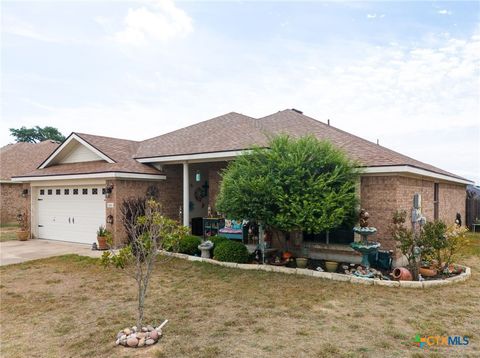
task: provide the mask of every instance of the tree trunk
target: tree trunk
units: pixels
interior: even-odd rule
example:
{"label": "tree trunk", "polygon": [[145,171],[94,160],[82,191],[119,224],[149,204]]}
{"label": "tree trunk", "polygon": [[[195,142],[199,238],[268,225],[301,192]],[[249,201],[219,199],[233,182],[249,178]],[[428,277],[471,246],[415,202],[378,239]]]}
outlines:
{"label": "tree trunk", "polygon": [[137,328],[140,329],[142,328],[144,312],[145,291],[145,288],[147,288],[142,285],[142,280],[138,280],[138,309],[137,324]]}

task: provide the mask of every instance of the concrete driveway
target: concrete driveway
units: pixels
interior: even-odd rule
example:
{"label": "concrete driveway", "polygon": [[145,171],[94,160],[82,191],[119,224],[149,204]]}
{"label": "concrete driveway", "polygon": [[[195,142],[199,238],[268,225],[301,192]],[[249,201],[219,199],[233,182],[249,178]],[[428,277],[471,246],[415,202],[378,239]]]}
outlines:
{"label": "concrete driveway", "polygon": [[90,245],[55,241],[39,239],[34,239],[26,241],[10,241],[0,242],[0,266],[19,263],[32,260],[67,254],[75,254],[92,257],[100,257],[103,253],[100,251],[92,251]]}

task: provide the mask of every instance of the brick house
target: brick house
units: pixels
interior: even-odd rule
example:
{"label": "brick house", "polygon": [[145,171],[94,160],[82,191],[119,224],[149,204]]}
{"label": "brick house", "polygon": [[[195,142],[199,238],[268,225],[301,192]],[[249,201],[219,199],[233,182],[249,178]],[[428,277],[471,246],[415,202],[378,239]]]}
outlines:
{"label": "brick house", "polygon": [[[32,214],[32,233],[34,237],[89,243],[95,242],[95,230],[104,223],[113,232],[117,245],[125,240],[120,211],[122,200],[131,196],[143,196],[148,190],[157,193],[166,215],[179,219],[186,225],[191,225],[191,218],[206,216],[208,205],[214,209],[220,181],[220,171],[227,166],[228,162],[253,145],[266,147],[271,136],[282,133],[295,137],[311,134],[330,141],[362,164],[364,170],[359,187],[361,206],[371,213],[370,224],[378,229],[375,239],[381,242],[383,249],[395,249],[395,244],[388,234],[388,226],[393,212],[399,209],[411,210],[414,193],[420,193],[422,197],[422,211],[428,220],[441,219],[449,223],[454,223],[456,212],[465,217],[466,186],[471,181],[403,155],[306,116],[298,110],[286,110],[258,119],[235,113],[230,113],[184,128],[140,142],[77,133],[73,133],[32,172],[15,177],[13,181],[28,183],[32,186],[31,206]],[[319,258],[360,260],[348,244],[354,239],[350,230],[329,235],[328,243],[321,235],[296,239],[296,247],[309,247],[309,256]],[[200,187],[209,195],[198,195]]]}
{"label": "brick house", "polygon": [[29,183],[15,182],[10,179],[14,176],[23,175],[36,169],[51,152],[58,147],[59,143],[49,140],[38,143],[22,143],[8,144],[0,149],[0,223],[5,224],[15,222],[18,214],[22,212],[30,213],[30,187]]}

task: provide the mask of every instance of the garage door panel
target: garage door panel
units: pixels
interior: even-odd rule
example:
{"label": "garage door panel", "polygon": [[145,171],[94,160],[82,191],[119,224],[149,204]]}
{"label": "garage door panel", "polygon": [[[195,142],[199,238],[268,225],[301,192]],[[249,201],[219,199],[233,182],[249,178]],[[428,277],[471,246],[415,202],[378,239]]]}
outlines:
{"label": "garage door panel", "polygon": [[63,187],[38,188],[38,196],[39,200],[37,203],[38,211],[39,237],[47,239],[76,242],[90,244],[96,241],[96,233],[99,226],[105,224],[105,200],[102,194],[102,188],[98,186],[61,186]]}

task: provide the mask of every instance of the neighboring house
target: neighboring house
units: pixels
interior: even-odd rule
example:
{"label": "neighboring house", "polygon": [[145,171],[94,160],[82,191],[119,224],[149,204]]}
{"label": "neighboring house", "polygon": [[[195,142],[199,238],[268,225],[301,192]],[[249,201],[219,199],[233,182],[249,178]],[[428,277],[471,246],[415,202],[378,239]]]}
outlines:
{"label": "neighboring house", "polygon": [[10,144],[0,148],[0,223],[2,224],[15,222],[18,214],[24,212],[30,213],[30,185],[26,183],[12,182],[11,177],[26,174],[37,168],[49,154],[50,154],[58,147],[59,143],[49,140],[38,143],[21,143]]}
{"label": "neighboring house", "polygon": [[[381,242],[384,249],[395,249],[395,242],[389,237],[388,228],[393,212],[399,209],[410,211],[414,194],[422,194],[422,211],[428,220],[441,219],[453,224],[457,212],[465,216],[466,185],[471,181],[408,157],[308,117],[296,110],[286,110],[258,119],[235,113],[230,113],[141,142],[130,141],[77,133],[71,134],[35,171],[15,177],[15,181],[32,183],[32,233],[35,237],[89,243],[94,242],[96,228],[104,223],[113,232],[117,245],[125,240],[120,211],[123,199],[132,196],[143,196],[148,191],[157,193],[167,216],[180,219],[188,226],[192,218],[206,216],[208,205],[214,209],[220,181],[220,172],[228,162],[253,145],[266,147],[271,136],[282,133],[296,137],[311,134],[320,139],[326,139],[344,150],[350,157],[359,161],[364,168],[359,191],[361,204],[371,215],[370,224],[379,228],[375,239]],[[348,230],[330,234],[329,243],[324,242],[322,235],[307,238],[305,242],[295,240],[293,251],[305,245],[310,247],[310,257],[340,259],[348,255],[356,255],[347,244],[353,240],[353,233]]]}

